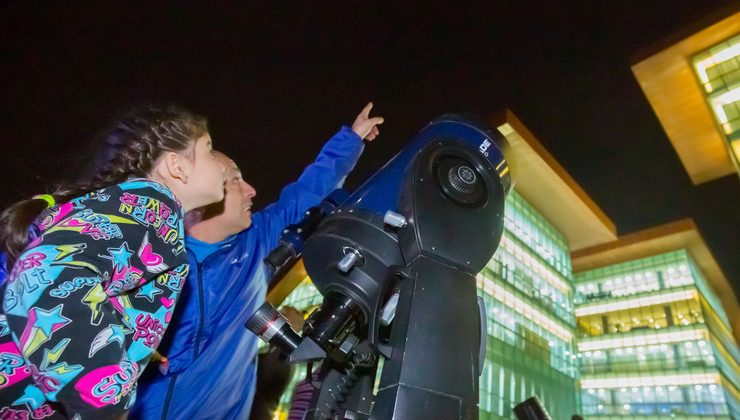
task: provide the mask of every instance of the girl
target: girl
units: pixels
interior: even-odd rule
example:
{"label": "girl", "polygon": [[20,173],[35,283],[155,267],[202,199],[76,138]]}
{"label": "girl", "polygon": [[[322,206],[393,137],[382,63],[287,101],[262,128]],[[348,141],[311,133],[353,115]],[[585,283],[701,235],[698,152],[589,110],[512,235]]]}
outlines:
{"label": "girl", "polygon": [[0,218],[0,243],[7,258],[8,277],[3,294],[3,310],[0,316],[0,419],[59,417],[80,418],[123,418],[135,400],[137,380],[167,327],[188,268],[183,239],[183,213],[223,199],[223,171],[212,154],[212,144],[204,119],[179,109],[135,111],[118,122],[106,136],[106,148],[99,168],[88,183],[58,190],[52,195],[42,195],[17,203],[5,211]]}

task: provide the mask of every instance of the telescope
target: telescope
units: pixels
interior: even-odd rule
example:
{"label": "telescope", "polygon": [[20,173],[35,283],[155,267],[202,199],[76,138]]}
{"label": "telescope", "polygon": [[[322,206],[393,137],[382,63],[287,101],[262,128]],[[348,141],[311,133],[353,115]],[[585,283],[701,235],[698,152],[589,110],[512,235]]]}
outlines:
{"label": "telescope", "polygon": [[[476,276],[493,256],[503,233],[504,203],[513,181],[505,154],[505,138],[474,117],[449,113],[434,120],[416,134],[408,145],[343,201],[324,206],[319,223],[313,213],[310,232],[301,228],[300,242],[294,234],[280,244],[295,243],[302,256],[306,271],[323,297],[323,302],[307,319],[301,335],[294,331],[268,302],[247,321],[247,327],[265,341],[280,348],[292,362],[309,362],[309,379],[314,362],[321,361],[306,419],[478,419],[478,383],[486,353],[487,332],[484,302],[477,296]],[[374,387],[379,359],[384,359],[377,392]],[[296,252],[282,250],[282,254],[295,258]]]}

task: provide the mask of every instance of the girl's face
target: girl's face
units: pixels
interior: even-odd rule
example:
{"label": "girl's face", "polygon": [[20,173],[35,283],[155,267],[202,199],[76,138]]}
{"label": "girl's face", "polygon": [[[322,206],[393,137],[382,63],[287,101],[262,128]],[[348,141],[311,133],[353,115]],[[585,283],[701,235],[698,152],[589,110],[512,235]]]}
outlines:
{"label": "girl's face", "polygon": [[192,165],[190,169],[187,182],[188,194],[192,198],[194,208],[220,201],[224,198],[224,169],[213,154],[212,140],[208,133],[196,140],[193,150],[192,159]]}

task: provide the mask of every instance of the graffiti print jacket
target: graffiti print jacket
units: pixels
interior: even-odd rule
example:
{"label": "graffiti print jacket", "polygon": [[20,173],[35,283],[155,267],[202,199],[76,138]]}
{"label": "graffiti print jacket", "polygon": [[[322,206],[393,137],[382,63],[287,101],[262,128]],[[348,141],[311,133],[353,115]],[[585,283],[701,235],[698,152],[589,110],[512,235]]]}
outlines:
{"label": "graffiti print jacket", "polygon": [[137,379],[150,359],[171,319],[188,267],[184,245],[183,214],[180,204],[165,186],[148,180],[138,179],[111,186],[49,209],[40,219],[39,234],[26,248],[15,263],[4,286],[3,309],[0,319],[0,418],[34,418],[57,417],[102,419],[123,417],[135,400]]}

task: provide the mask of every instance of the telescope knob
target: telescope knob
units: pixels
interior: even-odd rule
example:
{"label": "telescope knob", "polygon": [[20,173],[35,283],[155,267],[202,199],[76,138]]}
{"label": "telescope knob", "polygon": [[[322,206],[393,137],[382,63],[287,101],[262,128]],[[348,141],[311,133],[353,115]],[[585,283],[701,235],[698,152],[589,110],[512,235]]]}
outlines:
{"label": "telescope knob", "polygon": [[350,247],[344,247],[343,251],[345,255],[339,262],[337,265],[338,269],[343,273],[348,273],[356,264],[364,262],[364,259],[358,250]]}
{"label": "telescope knob", "polygon": [[477,178],[475,171],[465,164],[450,168],[448,175],[448,180],[450,185],[458,191],[465,194],[469,194],[474,191]]}
{"label": "telescope knob", "polygon": [[385,214],[383,219],[384,223],[389,225],[395,228],[401,228],[406,226],[407,222],[406,217],[402,215],[391,210],[387,210]]}

